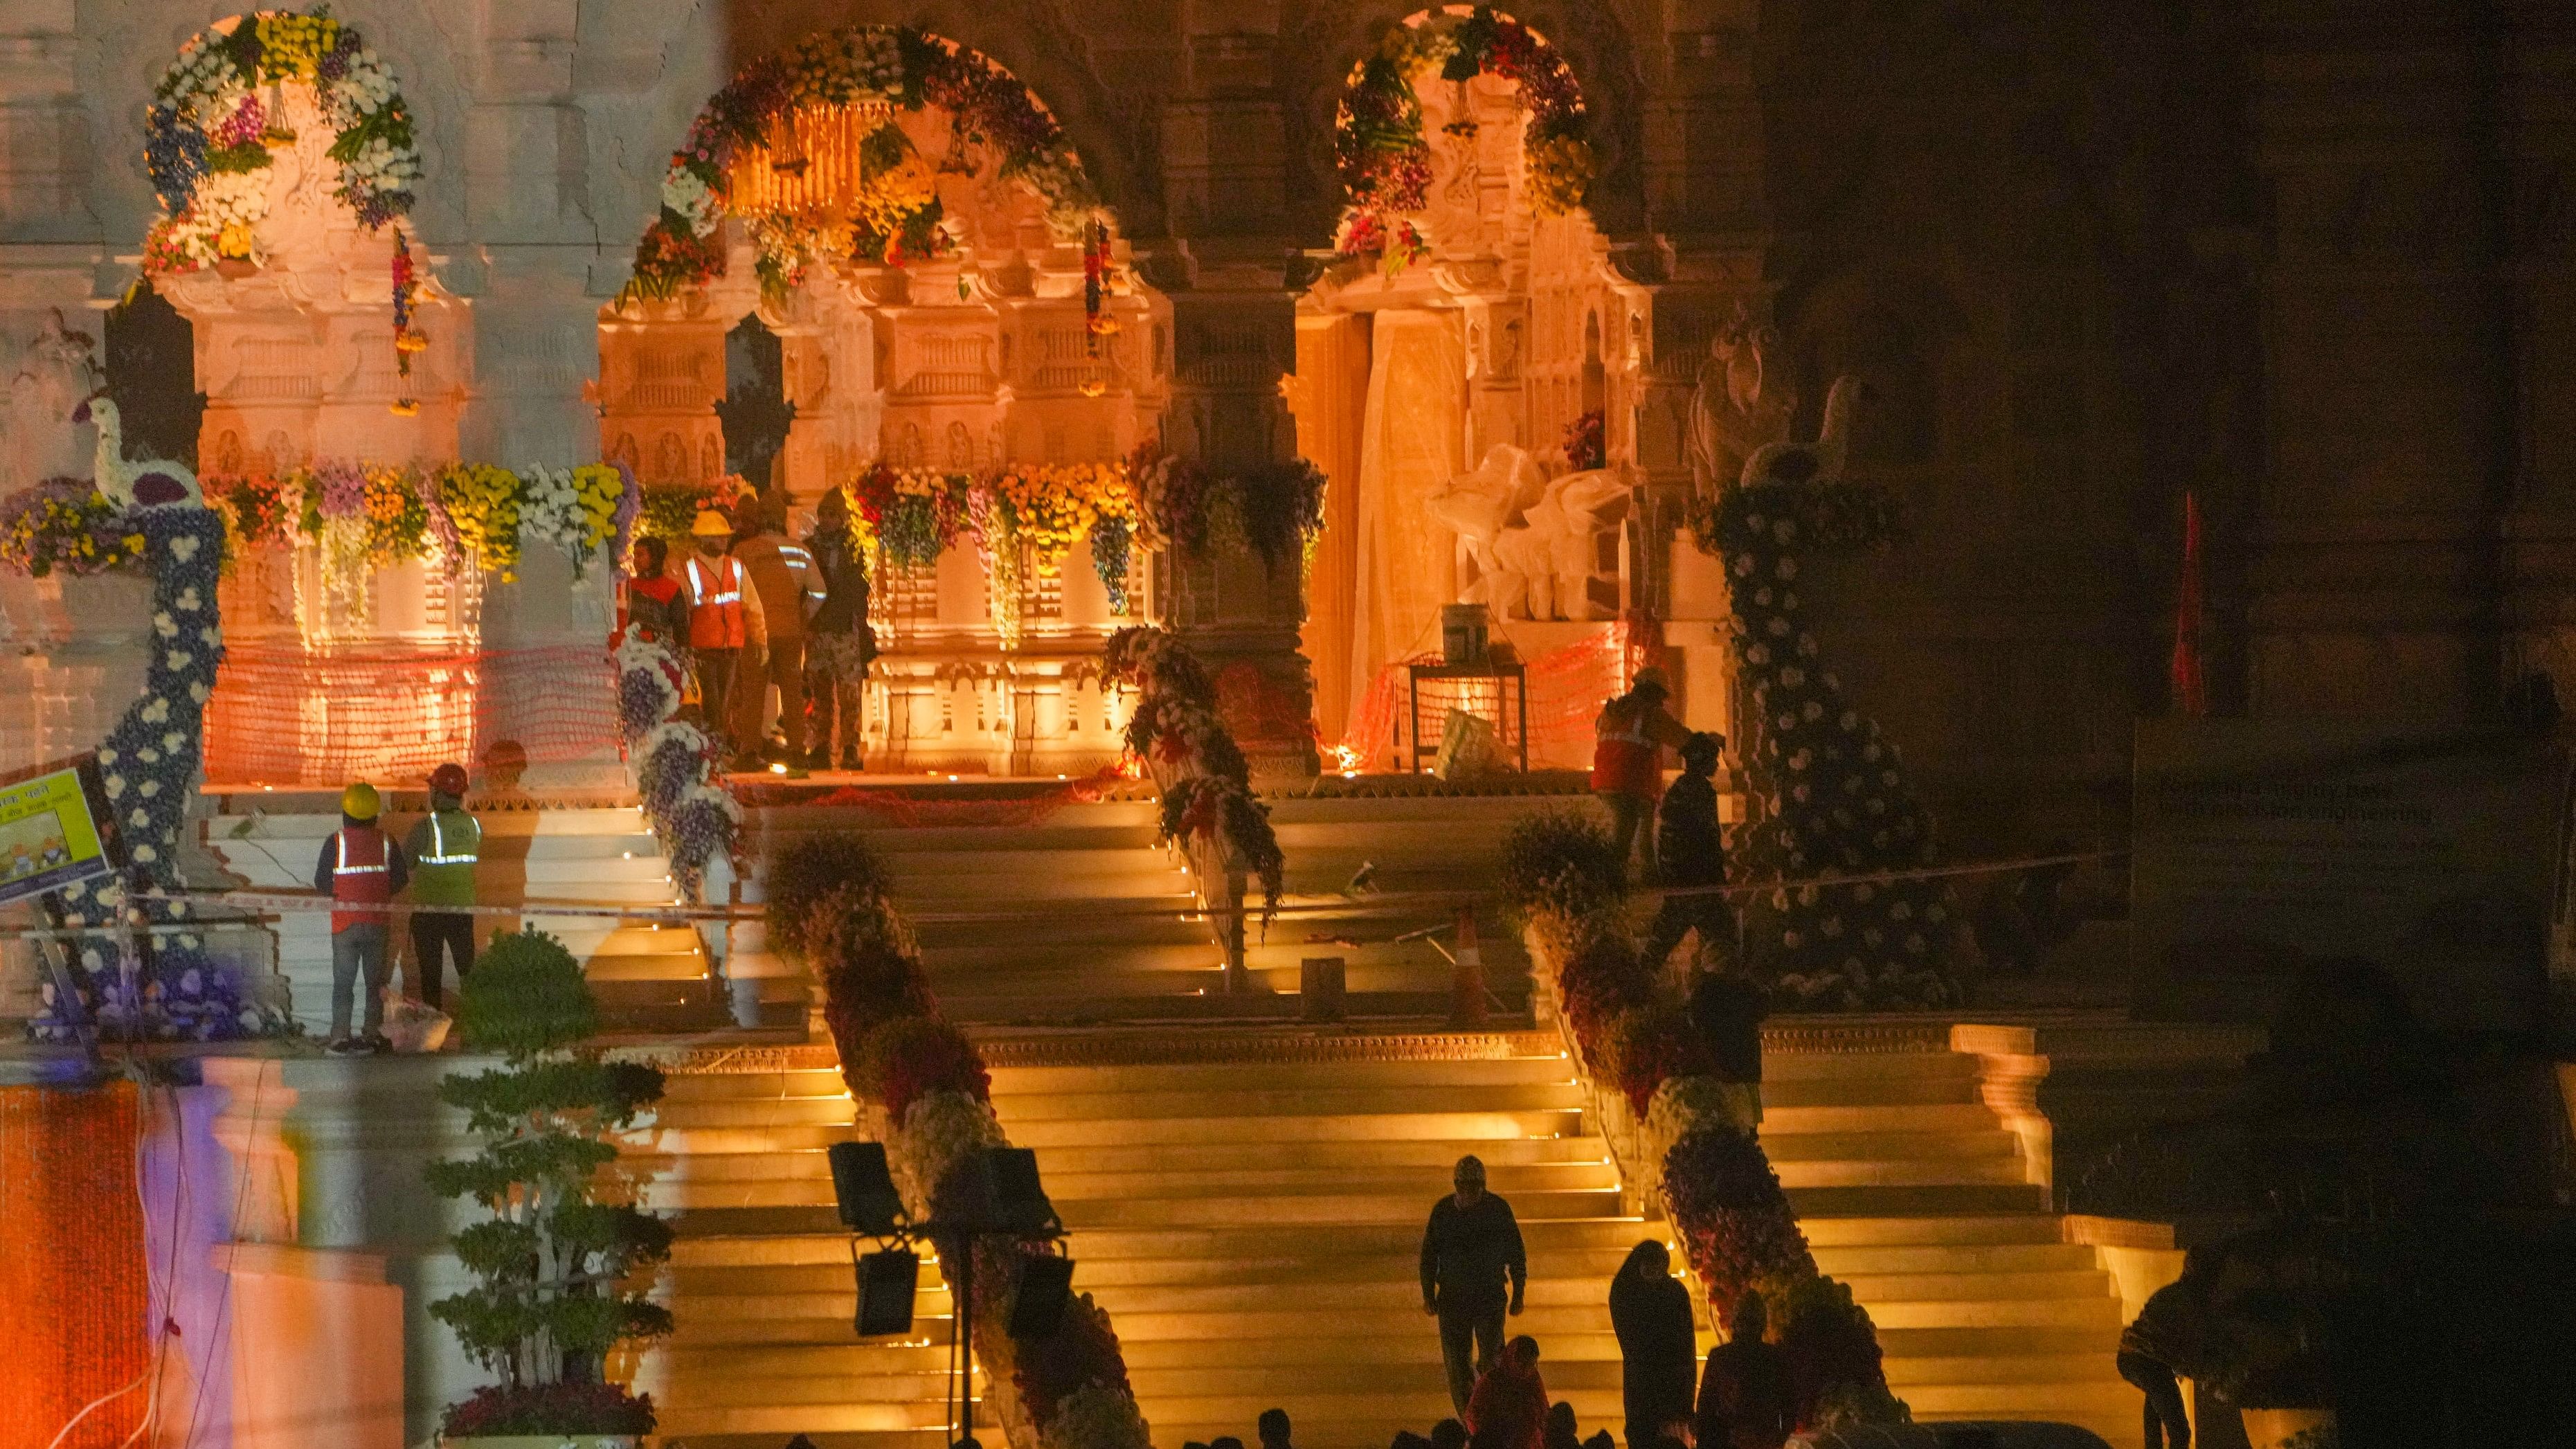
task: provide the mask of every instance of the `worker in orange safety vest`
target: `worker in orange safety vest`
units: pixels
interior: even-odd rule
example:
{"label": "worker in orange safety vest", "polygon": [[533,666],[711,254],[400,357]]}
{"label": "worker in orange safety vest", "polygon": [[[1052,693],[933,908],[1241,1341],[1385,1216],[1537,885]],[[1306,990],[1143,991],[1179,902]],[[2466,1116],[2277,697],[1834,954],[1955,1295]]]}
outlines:
{"label": "worker in orange safety vest", "polygon": [[791,774],[803,774],[805,707],[803,680],[807,616],[825,594],[807,551],[787,536],[787,500],[782,492],[745,499],[737,516],[752,529],[746,537],[738,526],[732,555],[747,579],[746,595],[757,605],[749,620],[744,651],[738,660],[735,734],[742,756],[738,768],[760,769],[767,692],[774,686],[779,696],[779,722]]}
{"label": "worker in orange safety vest", "polygon": [[[315,890],[327,894],[336,905],[331,915],[333,975],[331,1032],[327,1049],[334,1056],[364,1055],[387,1049],[390,1044],[382,1034],[383,994],[388,979],[389,901],[406,886],[408,874],[402,850],[379,828],[380,798],[372,784],[361,780],[348,785],[342,795],[342,827],[323,840],[314,875]],[[363,1032],[352,1036],[352,995],[364,980]]]}
{"label": "worker in orange safety vest", "polygon": [[756,628],[759,597],[747,588],[743,565],[728,554],[734,525],[715,508],[700,511],[691,530],[695,553],[684,564],[682,584],[688,602],[689,642],[698,676],[702,728],[730,755],[731,700],[743,648]]}

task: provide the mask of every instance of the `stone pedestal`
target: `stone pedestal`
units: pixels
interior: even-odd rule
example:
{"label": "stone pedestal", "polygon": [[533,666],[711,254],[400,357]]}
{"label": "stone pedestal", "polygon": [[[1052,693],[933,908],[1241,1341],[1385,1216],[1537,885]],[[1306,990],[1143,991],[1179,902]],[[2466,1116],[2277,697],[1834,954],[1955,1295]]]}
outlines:
{"label": "stone pedestal", "polygon": [[435,1086],[447,1072],[487,1070],[491,1059],[447,1057],[332,1059],[206,1058],[203,1079],[229,1095],[213,1127],[231,1160],[223,1191],[240,1205],[216,1262],[233,1276],[233,1442],[242,1449],[392,1449],[429,1439],[443,1406],[468,1396],[485,1378],[464,1358],[450,1329],[428,1317],[428,1305],[467,1282],[445,1245],[453,1232],[482,1216],[480,1208],[431,1196],[421,1179],[426,1163],[474,1149],[461,1117],[438,1103]]}

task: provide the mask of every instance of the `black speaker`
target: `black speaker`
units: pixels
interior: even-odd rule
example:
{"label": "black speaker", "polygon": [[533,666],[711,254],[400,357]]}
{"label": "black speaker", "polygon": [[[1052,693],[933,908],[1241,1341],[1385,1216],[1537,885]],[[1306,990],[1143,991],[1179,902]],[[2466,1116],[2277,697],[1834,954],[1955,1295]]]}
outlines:
{"label": "black speaker", "polygon": [[840,1221],[846,1227],[872,1236],[883,1237],[896,1233],[903,1210],[901,1197],[892,1180],[884,1145],[871,1141],[848,1141],[832,1144],[827,1151]]}
{"label": "black speaker", "polygon": [[912,1328],[919,1269],[919,1256],[910,1250],[884,1250],[864,1255],[859,1265],[856,1331],[861,1338],[906,1333]]}
{"label": "black speaker", "polygon": [[1069,1301],[1074,1262],[1068,1257],[1046,1256],[1024,1259],[1008,1329],[1009,1336],[1019,1340],[1042,1339],[1054,1335]]}
{"label": "black speaker", "polygon": [[984,1149],[979,1163],[989,1192],[990,1214],[983,1226],[997,1232],[1041,1234],[1053,1225],[1055,1213],[1042,1187],[1034,1151],[1026,1148],[995,1147]]}

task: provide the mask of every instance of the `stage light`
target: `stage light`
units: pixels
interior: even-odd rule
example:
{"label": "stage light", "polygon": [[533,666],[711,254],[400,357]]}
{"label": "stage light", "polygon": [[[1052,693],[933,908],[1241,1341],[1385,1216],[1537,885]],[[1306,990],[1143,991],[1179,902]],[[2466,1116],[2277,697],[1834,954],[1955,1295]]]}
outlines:
{"label": "stage light", "polygon": [[1007,1330],[1010,1337],[1016,1340],[1044,1339],[1053,1335],[1060,1324],[1070,1297],[1070,1284],[1075,1264],[1069,1257],[1034,1257],[1024,1261]]}
{"label": "stage light", "polygon": [[856,1334],[862,1338],[908,1333],[913,1324],[919,1269],[919,1256],[910,1250],[890,1249],[867,1254],[860,1260],[858,1272],[858,1299],[855,1324]]}
{"label": "stage light", "polygon": [[954,1208],[942,1210],[940,1226],[978,1234],[1045,1235],[1056,1229],[1055,1213],[1040,1184],[1034,1151],[1025,1148],[991,1147],[980,1153]]}
{"label": "stage light", "polygon": [[874,1141],[849,1141],[832,1144],[827,1151],[840,1221],[848,1228],[877,1238],[896,1234],[903,1210],[901,1197],[892,1180],[884,1145]]}

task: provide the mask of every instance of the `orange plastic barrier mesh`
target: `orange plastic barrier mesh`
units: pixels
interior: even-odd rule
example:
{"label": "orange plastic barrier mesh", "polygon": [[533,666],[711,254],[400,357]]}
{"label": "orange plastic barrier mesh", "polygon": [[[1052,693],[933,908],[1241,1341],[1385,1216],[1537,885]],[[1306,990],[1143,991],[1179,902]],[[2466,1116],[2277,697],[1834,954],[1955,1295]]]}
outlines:
{"label": "orange plastic barrier mesh", "polygon": [[[1591,764],[1594,721],[1603,702],[1623,689],[1650,657],[1652,626],[1633,619],[1604,624],[1596,635],[1526,660],[1529,754],[1532,768],[1585,769]],[[1423,653],[1378,669],[1352,717],[1343,743],[1327,756],[1327,767],[1370,771],[1410,769],[1411,700],[1406,665],[1440,663],[1436,653]],[[1421,682],[1420,724],[1426,744],[1435,744],[1452,707],[1494,723],[1507,753],[1516,753],[1519,728],[1518,705],[1512,686],[1488,679],[1427,679]]]}
{"label": "orange plastic barrier mesh", "polygon": [[[0,1354],[0,1449],[44,1449],[83,1407],[134,1382],[146,1368],[147,1277],[142,1216],[135,1186],[138,1092],[130,1081],[94,1088],[0,1087],[0,1281],[0,1322],[10,1326],[10,1351]],[[145,1410],[148,1394],[138,1388],[95,1410],[61,1441],[64,1449],[113,1449],[131,1437]]]}
{"label": "orange plastic barrier mesh", "polygon": [[511,757],[538,765],[616,754],[619,740],[613,667],[606,648],[579,645],[492,652],[370,648],[364,651],[315,650],[253,642],[229,645],[206,715],[206,779],[216,785],[287,784],[337,785],[354,778],[394,781],[416,779],[450,759],[475,765]]}

